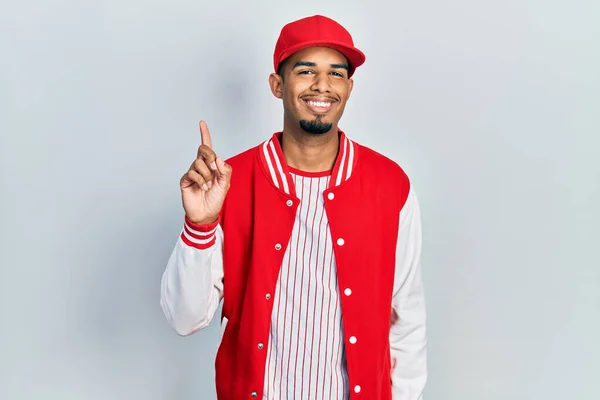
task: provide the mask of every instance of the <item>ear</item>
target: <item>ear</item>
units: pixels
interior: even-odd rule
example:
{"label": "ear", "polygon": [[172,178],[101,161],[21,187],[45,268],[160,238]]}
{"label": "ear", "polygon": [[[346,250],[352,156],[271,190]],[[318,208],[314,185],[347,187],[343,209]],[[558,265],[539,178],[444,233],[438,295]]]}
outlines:
{"label": "ear", "polygon": [[275,73],[271,73],[269,76],[269,83],[272,94],[276,97],[280,99],[283,97],[283,81],[281,76]]}

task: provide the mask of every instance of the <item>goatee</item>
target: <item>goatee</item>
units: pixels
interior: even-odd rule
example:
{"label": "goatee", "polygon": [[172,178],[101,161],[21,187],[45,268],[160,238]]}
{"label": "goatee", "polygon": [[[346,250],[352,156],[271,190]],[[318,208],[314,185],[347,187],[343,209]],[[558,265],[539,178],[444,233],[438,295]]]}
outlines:
{"label": "goatee", "polygon": [[317,117],[317,119],[313,120],[300,120],[300,126],[305,132],[313,134],[323,134],[330,131],[333,125],[332,123],[322,122],[321,117]]}

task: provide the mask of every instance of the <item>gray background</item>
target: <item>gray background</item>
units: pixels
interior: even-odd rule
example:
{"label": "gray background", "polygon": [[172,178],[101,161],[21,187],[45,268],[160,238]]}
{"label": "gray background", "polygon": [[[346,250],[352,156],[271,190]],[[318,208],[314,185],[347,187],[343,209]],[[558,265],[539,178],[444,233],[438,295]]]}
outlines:
{"label": "gray background", "polygon": [[545,0],[389,2],[366,1],[148,1],[2,0],[0,7],[0,247],[0,399],[214,399],[213,366],[218,337],[216,324],[189,338],[178,337],[167,325],[159,307],[159,280],[182,225],[178,180],[193,159],[199,142],[198,119],[208,120],[216,151],[226,158],[257,144],[281,128],[281,103],[271,96],[267,84],[275,41],[284,22],[320,12],[345,24],[369,59],[355,76],[355,89],[340,126],[354,139],[397,160],[411,176],[421,197],[424,226],[424,278],[428,296],[430,375],[427,400],[594,400],[600,398],[600,258],[598,254],[600,211],[600,4],[597,0],[561,2]]}

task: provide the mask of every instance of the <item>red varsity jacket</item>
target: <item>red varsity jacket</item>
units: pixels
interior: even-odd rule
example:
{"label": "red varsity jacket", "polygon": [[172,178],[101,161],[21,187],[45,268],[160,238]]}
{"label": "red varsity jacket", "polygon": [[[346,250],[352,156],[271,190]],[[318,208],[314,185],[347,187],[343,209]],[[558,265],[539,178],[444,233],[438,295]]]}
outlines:
{"label": "red varsity jacket", "polygon": [[[373,150],[352,141],[340,130],[340,150],[334,166],[330,187],[323,193],[337,267],[344,332],[344,340],[351,399],[386,400],[420,400],[427,377],[426,360],[425,306],[421,277],[421,229],[418,202],[409,178],[398,164]],[[161,304],[168,321],[179,334],[188,335],[208,325],[219,303],[223,301],[221,342],[216,357],[216,389],[219,400],[261,399],[264,382],[268,337],[278,274],[292,230],[299,202],[279,144],[280,132],[263,143],[227,160],[233,169],[230,188],[218,221],[210,226],[199,226],[187,221],[162,278]],[[390,327],[390,308],[396,309],[399,320]],[[391,359],[395,359],[395,367],[392,373]]]}

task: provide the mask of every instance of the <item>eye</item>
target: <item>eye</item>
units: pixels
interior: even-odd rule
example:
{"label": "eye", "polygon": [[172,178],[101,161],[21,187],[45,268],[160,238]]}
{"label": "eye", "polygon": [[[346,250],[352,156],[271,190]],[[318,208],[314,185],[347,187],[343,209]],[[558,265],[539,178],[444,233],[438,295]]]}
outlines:
{"label": "eye", "polygon": [[342,73],[338,72],[334,72],[336,71],[332,72],[333,75],[339,77],[343,77],[344,75]]}
{"label": "eye", "polygon": [[309,70],[301,70],[303,71],[299,71],[298,74],[310,74],[313,72]]}

